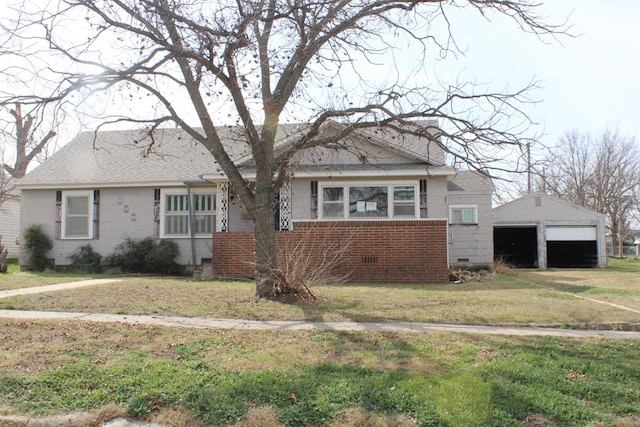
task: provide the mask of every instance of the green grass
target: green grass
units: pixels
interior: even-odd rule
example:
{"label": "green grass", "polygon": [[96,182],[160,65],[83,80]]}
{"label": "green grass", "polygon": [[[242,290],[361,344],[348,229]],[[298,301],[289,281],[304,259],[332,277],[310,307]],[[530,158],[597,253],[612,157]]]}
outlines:
{"label": "green grass", "polygon": [[[640,421],[640,389],[637,385],[640,369],[637,360],[640,343],[632,341],[486,337],[449,334],[416,334],[315,331],[197,331],[137,326],[89,324],[88,331],[64,322],[0,322],[0,331],[22,338],[13,348],[6,347],[0,377],[0,406],[18,413],[44,414],[86,410],[114,403],[124,406],[131,417],[143,418],[165,407],[180,407],[203,422],[218,425],[230,424],[249,416],[250,407],[270,407],[281,424],[294,426],[332,423],[352,407],[383,416],[406,415],[422,426],[519,426],[532,417],[542,418],[551,426],[614,425],[619,422]],[[49,345],[32,347],[26,336],[40,336]],[[61,342],[63,332],[77,336]],[[33,361],[31,370],[24,361]]]}
{"label": "green grass", "polygon": [[[149,418],[167,408],[177,408],[203,424],[231,424],[244,420],[247,425],[327,425],[518,426],[640,426],[640,366],[637,362],[640,342],[597,339],[518,338],[446,334],[420,334],[320,331],[229,331],[174,329],[139,325],[103,324],[84,322],[0,320],[0,414],[51,414],[94,409],[117,403],[133,418]],[[0,300],[0,308],[9,308],[260,319],[448,322],[455,323],[550,323],[640,321],[638,315],[579,298],[574,295],[640,308],[639,264],[614,259],[607,270],[521,271],[477,283],[418,285],[355,284],[317,287],[318,301],[291,305],[254,299],[252,282],[196,282],[180,279],[135,279],[111,284]],[[74,278],[78,281],[86,276],[31,275],[22,282]],[[253,419],[257,407],[274,414],[271,420]],[[0,275],[0,284],[21,279],[22,272]],[[358,421],[349,420],[355,410],[367,415]]]}
{"label": "green grass", "polygon": [[610,271],[614,271],[632,273],[640,273],[640,257],[636,257],[634,258],[626,258],[622,259],[616,258],[609,258],[607,270]]}

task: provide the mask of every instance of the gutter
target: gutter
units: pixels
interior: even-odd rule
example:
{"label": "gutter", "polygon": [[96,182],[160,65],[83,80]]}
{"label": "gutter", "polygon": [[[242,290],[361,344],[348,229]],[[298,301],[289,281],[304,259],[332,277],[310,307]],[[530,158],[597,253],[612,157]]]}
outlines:
{"label": "gutter", "polygon": [[203,180],[196,181],[186,181],[182,182],[186,185],[187,191],[187,202],[189,221],[189,227],[190,231],[189,233],[191,253],[192,267],[192,276],[195,276],[197,269],[196,255],[195,238],[195,234],[194,225],[195,225],[193,208],[191,188],[192,184],[202,184],[208,182]]}

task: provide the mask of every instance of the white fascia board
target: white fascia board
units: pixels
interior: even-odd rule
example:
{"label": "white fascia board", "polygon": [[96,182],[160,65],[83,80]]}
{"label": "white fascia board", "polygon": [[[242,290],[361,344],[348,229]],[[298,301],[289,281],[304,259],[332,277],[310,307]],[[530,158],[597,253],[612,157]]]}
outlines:
{"label": "white fascia board", "polygon": [[[349,178],[368,178],[372,176],[405,177],[443,176],[455,175],[455,169],[450,167],[441,167],[431,170],[427,167],[423,167],[418,169],[404,170],[382,169],[360,170],[348,171],[350,170],[340,171],[292,171],[292,178],[334,178],[338,177]],[[226,176],[222,174],[204,174],[203,179],[207,181],[226,180]],[[242,173],[243,178],[248,179],[255,179],[255,172],[250,173]]]}
{"label": "white fascia board", "polygon": [[156,181],[154,182],[104,182],[62,183],[40,184],[20,184],[15,187],[21,190],[45,190],[54,189],[58,190],[63,189],[76,189],[99,188],[119,188],[160,187],[185,187],[184,181]]}

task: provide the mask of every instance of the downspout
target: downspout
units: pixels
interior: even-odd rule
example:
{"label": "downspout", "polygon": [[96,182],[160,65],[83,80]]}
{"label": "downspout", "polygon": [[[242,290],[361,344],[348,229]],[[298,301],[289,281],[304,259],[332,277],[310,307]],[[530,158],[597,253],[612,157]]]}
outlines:
{"label": "downspout", "polygon": [[187,189],[187,194],[188,198],[187,202],[189,219],[190,237],[191,252],[192,266],[192,276],[195,276],[197,270],[196,255],[195,241],[194,230],[194,214],[192,205],[191,188],[191,182],[185,182]]}

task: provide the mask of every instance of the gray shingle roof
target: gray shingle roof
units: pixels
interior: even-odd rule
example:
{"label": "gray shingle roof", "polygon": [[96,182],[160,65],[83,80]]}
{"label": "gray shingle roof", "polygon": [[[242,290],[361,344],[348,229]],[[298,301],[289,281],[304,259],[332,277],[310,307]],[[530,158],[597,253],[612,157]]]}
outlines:
{"label": "gray shingle roof", "polygon": [[[86,132],[81,133],[47,160],[25,176],[20,183],[20,188],[34,188],[56,186],[80,186],[87,183],[93,186],[104,186],[178,184],[185,181],[198,180],[201,175],[219,172],[217,163],[204,147],[181,129],[160,129],[155,132],[155,150],[146,156],[145,149],[150,141],[141,130]],[[378,144],[385,143],[398,149],[408,155],[423,158],[427,156],[429,150],[425,140],[393,137],[382,131],[367,131],[376,132]],[[242,135],[242,129],[237,127],[220,127],[219,135],[234,162],[244,158],[251,152]],[[294,134],[304,128],[304,125],[282,125],[277,138],[286,141]],[[431,153],[438,164],[441,157],[435,153]]]}
{"label": "gray shingle roof", "polygon": [[[47,160],[23,178],[21,187],[56,184],[60,185],[89,183],[102,185],[151,182],[181,182],[185,180],[195,180],[201,174],[216,167],[213,158],[202,145],[193,141],[185,132],[175,129],[164,129],[156,135],[157,145],[156,153],[144,155],[148,140],[143,140],[144,134],[140,131],[111,131],[99,132],[96,137],[92,131],[81,133]],[[242,147],[238,146],[236,150],[240,151]],[[180,144],[172,143],[180,140]]]}
{"label": "gray shingle roof", "polygon": [[451,181],[448,182],[448,192],[455,192],[479,193],[483,194],[486,193],[490,194],[493,193],[494,187],[491,178],[478,172],[470,171],[458,171]]}

